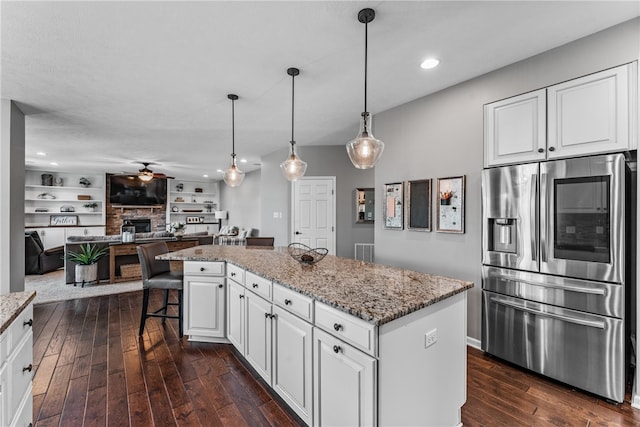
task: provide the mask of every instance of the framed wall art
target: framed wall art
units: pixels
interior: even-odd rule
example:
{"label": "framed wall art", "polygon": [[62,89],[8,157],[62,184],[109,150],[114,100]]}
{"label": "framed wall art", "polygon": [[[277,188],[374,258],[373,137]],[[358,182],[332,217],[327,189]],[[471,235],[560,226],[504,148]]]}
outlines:
{"label": "framed wall art", "polygon": [[404,206],[403,205],[403,189],[404,183],[402,182],[397,183],[385,184],[384,188],[383,207],[384,228],[389,229],[402,230],[404,222],[403,217]]}
{"label": "framed wall art", "polygon": [[407,229],[415,231],[431,231],[431,179],[407,181]]}
{"label": "framed wall art", "polygon": [[464,233],[464,206],[465,184],[465,175],[461,176],[444,178],[438,178],[437,183],[437,226],[436,231],[440,232],[459,233]]}

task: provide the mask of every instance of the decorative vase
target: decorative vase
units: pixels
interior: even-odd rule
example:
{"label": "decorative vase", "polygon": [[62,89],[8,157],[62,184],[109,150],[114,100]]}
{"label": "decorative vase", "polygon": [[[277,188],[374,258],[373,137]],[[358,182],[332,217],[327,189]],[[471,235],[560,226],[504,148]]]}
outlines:
{"label": "decorative vase", "polygon": [[75,269],[75,283],[82,283],[97,282],[97,277],[98,263],[86,265],[76,264]]}

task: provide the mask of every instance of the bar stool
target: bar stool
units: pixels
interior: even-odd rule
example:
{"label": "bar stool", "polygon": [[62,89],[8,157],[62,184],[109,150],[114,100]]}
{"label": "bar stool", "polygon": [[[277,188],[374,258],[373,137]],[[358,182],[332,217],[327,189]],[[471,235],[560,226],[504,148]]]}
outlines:
{"label": "bar stool", "polygon": [[[183,309],[182,305],[183,299],[183,274],[180,272],[172,272],[170,269],[170,262],[167,260],[157,260],[155,257],[169,252],[166,242],[162,241],[153,243],[137,246],[137,251],[141,267],[143,290],[143,303],[139,333],[139,335],[143,335],[146,319],[149,317],[161,317],[164,325],[166,318],[178,319],[179,323],[179,336],[183,337]],[[150,289],[164,289],[164,305],[156,311],[148,312],[149,293]],[[167,309],[169,305],[178,305],[178,316],[167,315]],[[169,303],[169,290],[177,290],[178,298],[178,302]]]}

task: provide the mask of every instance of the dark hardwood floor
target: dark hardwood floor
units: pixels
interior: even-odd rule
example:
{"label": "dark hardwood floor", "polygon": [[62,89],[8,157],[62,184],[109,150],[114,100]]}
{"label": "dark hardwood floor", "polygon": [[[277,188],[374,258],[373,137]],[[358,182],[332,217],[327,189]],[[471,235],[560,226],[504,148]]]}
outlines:
{"label": "dark hardwood floor", "polygon": [[[36,305],[34,312],[34,364],[36,368],[33,384],[35,426],[153,426],[296,426],[302,423],[268,388],[261,379],[241,362],[230,345],[193,343],[177,338],[177,321],[169,320],[163,328],[159,319],[148,319],[144,337],[137,336],[142,298],[141,291],[123,294]],[[636,426],[640,425],[640,411],[630,407],[628,400],[622,405],[615,405],[499,361],[470,348],[468,352],[468,385],[467,402],[461,411],[464,426],[517,426],[522,425],[549,426]],[[160,305],[161,293],[152,291],[151,301]]]}

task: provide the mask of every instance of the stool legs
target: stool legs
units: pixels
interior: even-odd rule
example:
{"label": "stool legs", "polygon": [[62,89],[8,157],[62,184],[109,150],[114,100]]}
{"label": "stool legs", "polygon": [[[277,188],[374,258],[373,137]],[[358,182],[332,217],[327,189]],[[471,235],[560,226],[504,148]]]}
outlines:
{"label": "stool legs", "polygon": [[[167,314],[167,308],[169,304],[169,289],[165,289],[164,292],[163,311],[163,315],[166,316]],[[164,324],[166,320],[166,317],[163,317],[162,320],[162,324]]]}
{"label": "stool legs", "polygon": [[146,320],[147,316],[148,306],[149,294],[149,290],[150,289],[147,288],[143,289],[143,303],[142,308],[140,325],[139,332],[139,336],[143,335]]}

